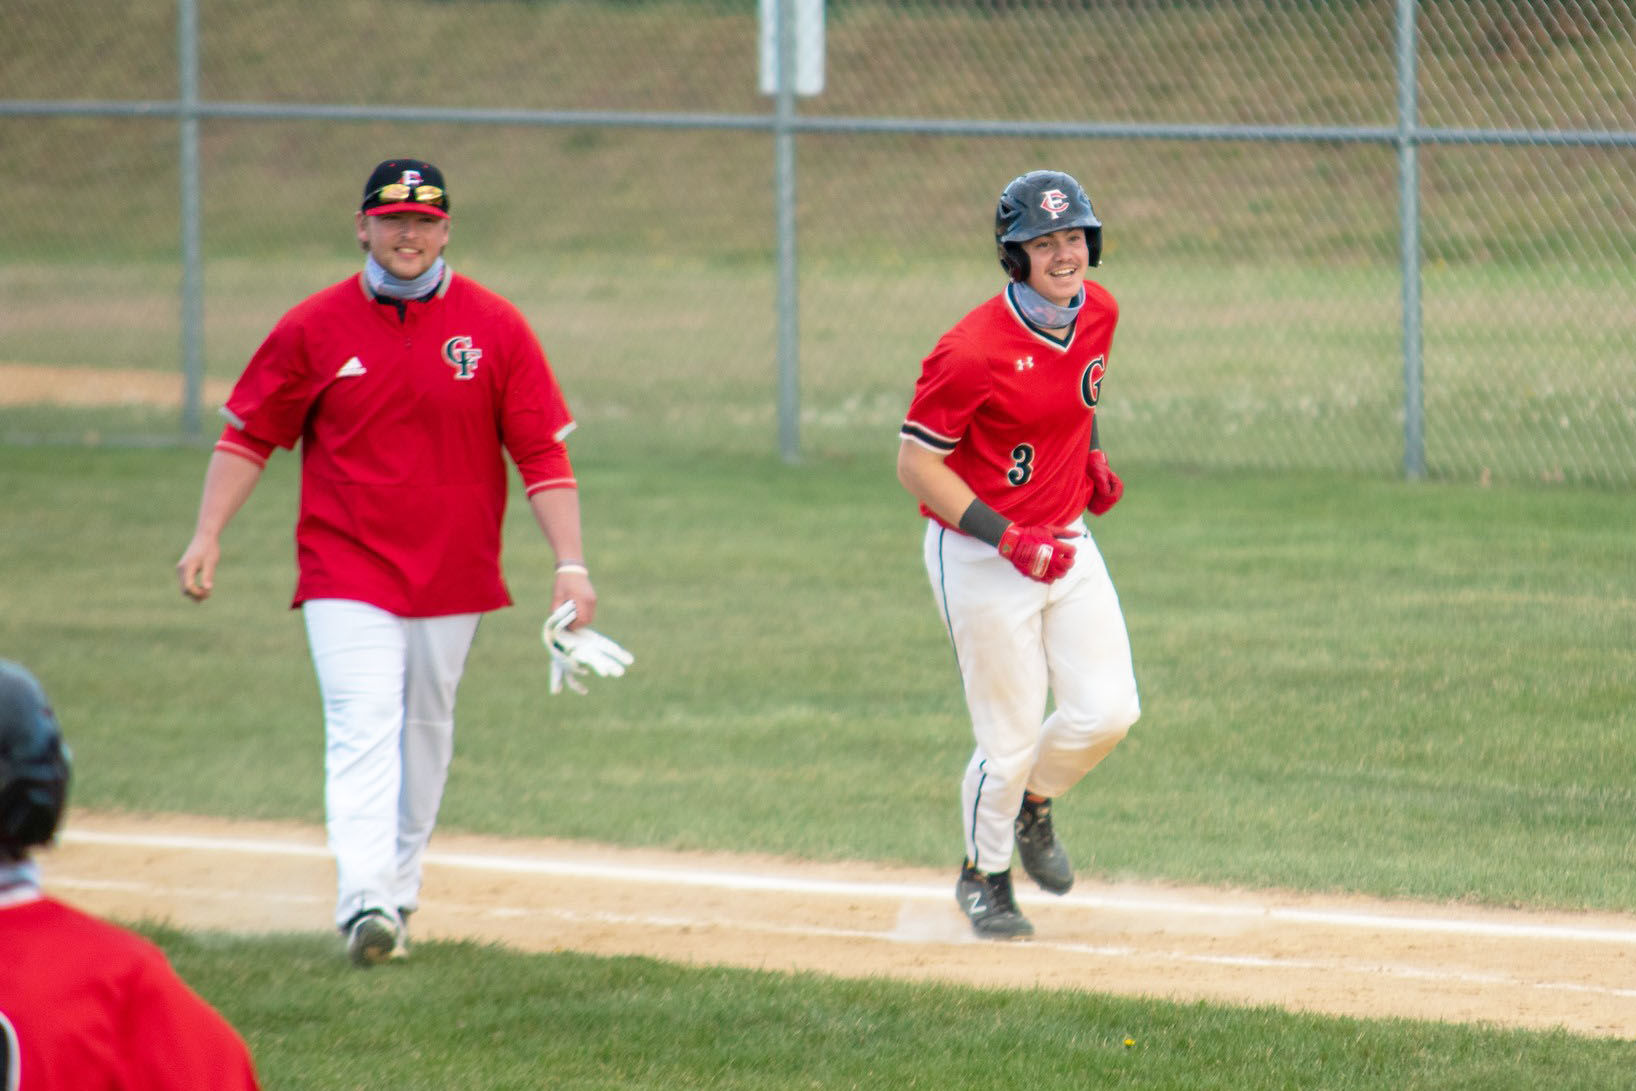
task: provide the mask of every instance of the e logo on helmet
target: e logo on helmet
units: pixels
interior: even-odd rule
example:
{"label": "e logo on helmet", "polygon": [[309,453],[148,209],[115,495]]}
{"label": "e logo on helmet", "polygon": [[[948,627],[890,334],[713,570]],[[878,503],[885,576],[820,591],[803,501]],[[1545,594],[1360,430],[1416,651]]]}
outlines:
{"label": "e logo on helmet", "polygon": [[1070,200],[1061,190],[1053,189],[1044,192],[1041,197],[1040,207],[1051,214],[1052,219],[1055,219],[1070,208]]}

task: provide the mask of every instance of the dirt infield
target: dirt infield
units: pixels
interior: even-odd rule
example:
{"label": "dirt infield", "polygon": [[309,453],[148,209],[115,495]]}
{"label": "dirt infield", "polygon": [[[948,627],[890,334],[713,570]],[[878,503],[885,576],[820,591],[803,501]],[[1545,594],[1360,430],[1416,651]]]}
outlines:
{"label": "dirt infield", "polygon": [[[1021,885],[1018,898],[1038,930],[1030,942],[994,943],[974,940],[952,897],[952,873],[724,855],[680,855],[553,840],[517,840],[438,834],[428,859],[423,904],[413,923],[416,938],[469,938],[527,950],[646,956],[681,963],[1152,996],[1368,1017],[1395,1016],[1532,1028],[1562,1027],[1583,1035],[1636,1038],[1636,916],[1522,912],[1290,894],[1104,883],[1088,875],[1063,899]],[[94,912],[125,920],[167,920],[181,927],[245,932],[327,930],[334,870],[320,829],[298,825],[74,811],[57,846],[40,856],[48,891]]]}
{"label": "dirt infield", "polygon": [[[185,381],[181,375],[142,370],[93,368],[19,363],[0,363],[0,406],[47,405],[86,408],[105,406],[136,406],[170,408],[180,406]],[[203,385],[203,402],[212,407],[222,404],[231,390],[231,383],[210,379]]]}

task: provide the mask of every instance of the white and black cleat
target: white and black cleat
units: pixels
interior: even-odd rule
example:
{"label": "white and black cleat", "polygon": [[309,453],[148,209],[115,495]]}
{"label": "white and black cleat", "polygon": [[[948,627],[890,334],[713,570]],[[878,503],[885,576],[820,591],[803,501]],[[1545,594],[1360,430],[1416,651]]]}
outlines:
{"label": "white and black cleat", "polygon": [[957,899],[979,937],[989,939],[1017,939],[1031,936],[1034,931],[1032,924],[1020,913],[1014,898],[1009,870],[988,875],[968,865],[963,866],[956,887]]}

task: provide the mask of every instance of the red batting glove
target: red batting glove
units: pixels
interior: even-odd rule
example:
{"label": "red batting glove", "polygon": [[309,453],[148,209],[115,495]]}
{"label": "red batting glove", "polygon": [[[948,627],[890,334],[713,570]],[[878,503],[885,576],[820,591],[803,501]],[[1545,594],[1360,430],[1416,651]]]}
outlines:
{"label": "red batting glove", "polygon": [[1064,527],[1023,526],[1013,522],[1003,533],[998,546],[999,553],[1008,559],[1023,575],[1042,583],[1051,583],[1067,573],[1074,561],[1077,548],[1062,539],[1070,539],[1078,535]]}
{"label": "red batting glove", "polygon": [[1086,472],[1089,489],[1086,504],[1093,516],[1100,516],[1112,508],[1122,496],[1124,487],[1121,480],[1109,467],[1105,453],[1098,448],[1090,451]]}

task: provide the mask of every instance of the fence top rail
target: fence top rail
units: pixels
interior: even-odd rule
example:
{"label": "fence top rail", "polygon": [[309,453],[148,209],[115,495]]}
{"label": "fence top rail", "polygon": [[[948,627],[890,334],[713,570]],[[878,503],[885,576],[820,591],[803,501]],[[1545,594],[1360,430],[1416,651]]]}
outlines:
{"label": "fence top rail", "polygon": [[117,117],[280,121],[301,120],[479,124],[560,127],[616,127],[841,133],[891,133],[1022,138],[1354,143],[1401,144],[1636,147],[1636,130],[1447,128],[1408,126],[1311,126],[1045,122],[895,118],[781,116],[753,114],[521,110],[200,102],[190,104],[177,100],[0,100],[0,117]]}

